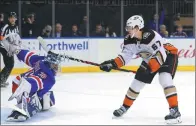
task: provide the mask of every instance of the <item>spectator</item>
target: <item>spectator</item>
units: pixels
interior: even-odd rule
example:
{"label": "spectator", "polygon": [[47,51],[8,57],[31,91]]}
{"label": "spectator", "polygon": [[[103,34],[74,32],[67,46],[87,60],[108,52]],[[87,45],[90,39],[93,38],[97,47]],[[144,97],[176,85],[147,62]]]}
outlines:
{"label": "spectator", "polygon": [[[87,33],[87,30],[88,18],[89,17],[85,16],[83,17],[83,21],[80,25],[80,30],[86,37]],[[91,27],[91,23],[89,21],[89,31]]]}
{"label": "spectator", "polygon": [[182,25],[178,25],[176,29],[176,33],[175,31],[170,37],[188,37],[186,33],[182,31],[184,30],[183,29]]}
{"label": "spectator", "polygon": [[4,22],[4,14],[2,13],[0,13],[0,29],[5,25]]}
{"label": "spectator", "polygon": [[161,13],[160,19],[158,14],[154,14],[153,19],[149,22],[147,27],[156,31],[156,23],[158,19],[158,28],[159,28],[161,24],[162,26],[164,19],[164,10],[162,10]]}
{"label": "spectator", "polygon": [[107,26],[105,30],[105,37],[117,37],[116,33],[112,31],[112,28],[108,26]]}
{"label": "spectator", "polygon": [[166,26],[164,25],[160,25],[160,35],[163,37],[168,37],[168,31],[166,30]]}
{"label": "spectator", "polygon": [[53,28],[49,25],[46,25],[42,32],[42,35],[40,36],[48,38],[53,36],[51,36],[52,29]]}
{"label": "spectator", "polygon": [[57,37],[63,37],[62,30],[62,25],[59,23],[57,23],[55,27],[55,37],[59,38]]}
{"label": "spectator", "polygon": [[105,33],[103,32],[101,24],[97,24],[96,26],[96,30],[92,32],[91,36],[94,37],[105,37]]}
{"label": "spectator", "polygon": [[83,33],[78,30],[78,26],[75,24],[73,25],[72,26],[72,30],[70,34],[68,35],[71,37],[75,37],[84,36],[81,34]]}
{"label": "spectator", "polygon": [[31,13],[32,14],[28,14],[25,18],[24,25],[23,23],[22,30],[22,37],[36,37],[36,32],[35,34],[36,27],[34,23],[35,21],[35,14]]}

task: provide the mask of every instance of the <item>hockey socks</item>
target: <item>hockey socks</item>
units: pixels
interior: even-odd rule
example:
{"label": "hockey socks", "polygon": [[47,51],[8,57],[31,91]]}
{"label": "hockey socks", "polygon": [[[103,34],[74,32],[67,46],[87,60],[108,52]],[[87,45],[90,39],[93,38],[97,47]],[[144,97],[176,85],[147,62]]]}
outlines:
{"label": "hockey socks", "polygon": [[170,108],[178,106],[178,100],[177,96],[176,87],[174,86],[171,86],[164,88],[164,92],[167,100]]}

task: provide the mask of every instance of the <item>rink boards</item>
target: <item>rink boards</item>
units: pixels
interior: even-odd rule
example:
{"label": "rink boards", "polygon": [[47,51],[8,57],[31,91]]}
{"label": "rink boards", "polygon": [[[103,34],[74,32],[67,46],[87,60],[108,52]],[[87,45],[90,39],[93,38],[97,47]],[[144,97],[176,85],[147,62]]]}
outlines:
{"label": "rink boards", "polygon": [[[115,39],[109,38],[77,38],[79,39],[71,38],[67,39],[63,38],[61,39],[45,39],[49,48],[55,52],[67,55],[72,57],[89,61],[97,63],[100,63],[106,60],[115,58],[121,51],[123,46],[123,38],[113,38]],[[170,43],[177,47],[178,49],[179,62],[178,71],[195,71],[195,57],[196,53],[195,48],[195,39],[167,39]],[[99,68],[95,66],[85,64],[74,61],[69,60],[65,60],[65,61],[61,63],[61,72],[65,73],[68,72],[101,72]],[[41,48],[37,39],[23,39],[23,42],[24,48],[29,49],[40,55],[46,55],[45,51]],[[18,74],[26,71],[30,68],[22,62],[18,61],[16,57],[15,58],[15,65],[12,74]],[[141,62],[141,58],[134,56],[130,63],[128,64],[124,67],[122,68],[133,70],[137,70],[137,69]],[[1,69],[4,66],[2,58],[1,59]]]}

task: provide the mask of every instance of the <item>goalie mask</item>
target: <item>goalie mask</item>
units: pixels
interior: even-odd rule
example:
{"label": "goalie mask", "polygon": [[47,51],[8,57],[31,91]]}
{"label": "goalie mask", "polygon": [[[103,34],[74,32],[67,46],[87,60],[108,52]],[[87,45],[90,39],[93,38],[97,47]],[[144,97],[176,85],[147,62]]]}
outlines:
{"label": "goalie mask", "polygon": [[48,62],[50,66],[51,70],[52,69],[57,73],[59,69],[59,66],[62,60],[60,59],[62,58],[61,55],[53,53],[48,53],[48,54],[45,58],[44,60]]}

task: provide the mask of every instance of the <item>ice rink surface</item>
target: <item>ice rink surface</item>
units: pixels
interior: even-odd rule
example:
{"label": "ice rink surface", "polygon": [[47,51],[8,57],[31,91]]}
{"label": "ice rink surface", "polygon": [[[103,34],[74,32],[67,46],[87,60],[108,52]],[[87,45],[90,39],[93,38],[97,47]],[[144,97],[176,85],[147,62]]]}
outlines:
{"label": "ice rink surface", "polygon": [[[39,113],[26,122],[16,123],[9,123],[5,121],[6,118],[11,111],[6,105],[16,102],[14,101],[8,102],[7,100],[11,93],[11,85],[7,88],[1,89],[1,124],[11,124],[13,125],[18,124],[22,124],[29,125],[27,124],[51,125],[58,124],[56,125],[65,124],[69,124],[67,125],[76,124],[100,124],[127,125],[135,125],[139,124],[144,125],[165,125],[164,116],[169,113],[167,101],[166,101],[163,90],[159,83],[158,79],[158,75],[156,75],[151,85],[146,85],[141,91],[139,96],[132,106],[128,111],[122,118],[114,119],[112,114],[115,109],[119,108],[123,101],[125,95],[130,84],[134,77],[134,74],[130,73],[124,73],[94,73],[60,74],[57,78],[57,82],[53,89],[55,95],[56,101],[56,105],[48,111],[43,112]],[[175,77],[174,82],[177,88],[179,101],[179,108],[182,115],[182,125],[189,125],[187,124],[195,125],[195,72],[177,72]],[[14,76],[10,76],[9,80],[10,84]]]}

